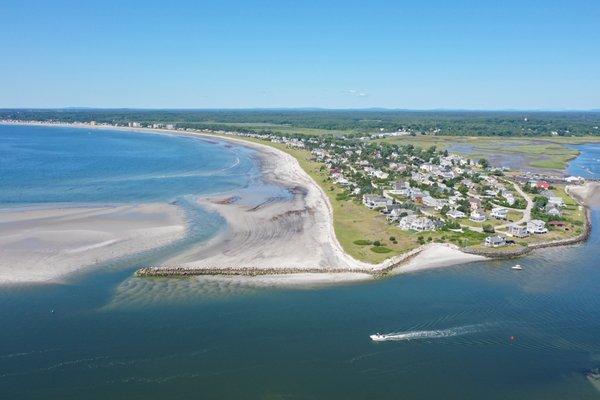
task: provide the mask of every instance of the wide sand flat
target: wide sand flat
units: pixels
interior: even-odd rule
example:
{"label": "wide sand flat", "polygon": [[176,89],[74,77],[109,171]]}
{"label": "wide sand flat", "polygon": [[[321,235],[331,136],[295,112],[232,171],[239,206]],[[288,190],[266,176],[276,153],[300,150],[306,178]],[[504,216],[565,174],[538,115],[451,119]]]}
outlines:
{"label": "wide sand flat", "polygon": [[62,207],[7,209],[0,210],[0,283],[45,282],[58,280],[66,275],[103,262],[165,245],[182,237],[186,229],[184,218],[181,211],[175,205],[161,204],[78,207]]}

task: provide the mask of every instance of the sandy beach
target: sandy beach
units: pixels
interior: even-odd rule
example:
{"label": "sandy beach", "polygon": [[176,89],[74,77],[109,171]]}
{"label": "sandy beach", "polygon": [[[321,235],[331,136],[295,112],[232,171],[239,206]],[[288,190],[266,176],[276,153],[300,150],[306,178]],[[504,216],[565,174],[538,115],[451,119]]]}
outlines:
{"label": "sandy beach", "polygon": [[[230,141],[256,150],[265,179],[288,189],[292,195],[292,201],[273,199],[258,206],[248,206],[240,199],[229,201],[239,193],[197,199],[202,206],[223,216],[227,223],[227,228],[215,237],[190,249],[164,262],[164,266],[179,266],[187,268],[200,268],[279,269],[288,271],[296,268],[300,274],[306,268],[317,268],[324,273],[344,273],[345,280],[364,279],[365,274],[377,274],[383,271],[408,272],[481,260],[485,258],[461,252],[456,246],[439,244],[426,245],[405,254],[391,258],[380,264],[368,264],[355,259],[345,253],[337,239],[333,227],[333,216],[331,206],[326,195],[291,155],[269,146],[231,137],[223,137],[200,133],[157,129],[96,126],[81,124],[63,124],[63,126],[91,129],[112,129],[160,134],[183,135]],[[56,241],[45,241],[37,237],[44,232],[37,229],[26,232],[15,230],[10,223],[2,226],[0,248],[9,250],[0,262],[0,282],[17,281],[43,281],[66,275],[88,265],[166,244],[183,233],[183,221],[177,220],[175,211],[164,208],[165,218],[162,225],[144,226],[128,226],[128,230],[121,231],[122,225],[107,226],[94,217],[80,219],[78,229],[86,231],[91,236],[82,242],[66,227],[53,228]],[[43,241],[42,250],[29,254],[14,244],[28,240]],[[32,228],[42,219],[33,215],[12,212],[12,219],[24,218]],[[43,219],[45,225],[60,217],[49,211],[49,220]],[[341,275],[329,280],[339,282]],[[71,209],[69,213],[78,214],[78,209]],[[58,124],[40,124],[33,125],[62,126]],[[97,212],[112,212],[100,208]],[[144,219],[135,219],[140,225]],[[142,232],[145,239],[136,236]]]}
{"label": "sandy beach", "polygon": [[582,185],[574,185],[568,186],[568,193],[575,197],[577,201],[589,207],[596,207],[600,206],[600,182],[589,181]]}
{"label": "sandy beach", "polygon": [[73,207],[13,208],[0,210],[0,283],[38,283],[59,281],[68,275],[82,270],[88,267],[125,256],[163,246],[183,237],[186,227],[183,214],[177,206],[165,204],[144,204],[136,205]]}

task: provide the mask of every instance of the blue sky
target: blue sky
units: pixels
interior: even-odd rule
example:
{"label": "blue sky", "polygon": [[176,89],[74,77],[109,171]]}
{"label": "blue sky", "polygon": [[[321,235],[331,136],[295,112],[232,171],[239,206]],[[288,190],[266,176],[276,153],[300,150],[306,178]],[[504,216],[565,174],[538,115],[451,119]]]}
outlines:
{"label": "blue sky", "polygon": [[105,107],[184,108],[311,107],[346,108],[380,107],[419,109],[447,108],[476,109],[581,109],[600,108],[600,1],[524,1],[345,1],[90,1],[0,1],[0,107],[53,107],[76,106]]}

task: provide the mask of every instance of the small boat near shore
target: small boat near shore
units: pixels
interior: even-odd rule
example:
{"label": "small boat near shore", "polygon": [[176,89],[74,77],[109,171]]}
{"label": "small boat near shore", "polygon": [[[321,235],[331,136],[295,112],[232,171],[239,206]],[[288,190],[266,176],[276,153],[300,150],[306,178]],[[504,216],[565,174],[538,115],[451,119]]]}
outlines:
{"label": "small boat near shore", "polygon": [[519,264],[517,264],[513,266],[510,268],[513,270],[523,270],[523,267]]}

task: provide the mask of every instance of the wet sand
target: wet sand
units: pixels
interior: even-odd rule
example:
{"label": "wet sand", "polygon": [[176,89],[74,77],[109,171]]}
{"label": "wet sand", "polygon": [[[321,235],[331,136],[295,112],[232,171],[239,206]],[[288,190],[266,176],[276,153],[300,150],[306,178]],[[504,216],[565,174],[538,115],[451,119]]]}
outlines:
{"label": "wet sand", "polygon": [[0,209],[0,284],[59,282],[68,275],[114,259],[163,246],[183,237],[187,228],[183,214],[176,205],[158,204],[77,207],[12,208]]}

